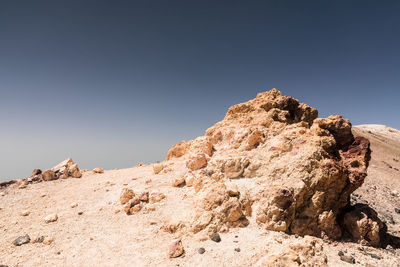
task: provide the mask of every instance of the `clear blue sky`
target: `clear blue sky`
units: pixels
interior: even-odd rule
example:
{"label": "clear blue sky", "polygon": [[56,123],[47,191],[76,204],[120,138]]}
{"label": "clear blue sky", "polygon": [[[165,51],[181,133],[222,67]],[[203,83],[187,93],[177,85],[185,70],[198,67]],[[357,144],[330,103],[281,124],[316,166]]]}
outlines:
{"label": "clear blue sky", "polygon": [[255,97],[256,93],[276,87],[286,95],[291,95],[317,108],[322,116],[341,114],[350,119],[353,124],[377,123],[400,128],[399,88],[400,80],[400,1],[283,1],[192,1],[188,0],[132,1],[39,1],[0,1],[0,180],[28,176],[33,168],[47,169],[67,157],[72,157],[83,168],[103,167],[108,168],[130,167],[139,162],[151,162],[163,159],[169,147],[183,139],[190,139],[203,134],[206,128],[222,119],[228,107]]}

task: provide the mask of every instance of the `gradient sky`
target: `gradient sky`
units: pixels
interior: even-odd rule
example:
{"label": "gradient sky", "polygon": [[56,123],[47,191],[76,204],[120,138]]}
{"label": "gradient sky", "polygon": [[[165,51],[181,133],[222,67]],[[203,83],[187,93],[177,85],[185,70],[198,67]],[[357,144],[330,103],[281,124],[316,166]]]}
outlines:
{"label": "gradient sky", "polygon": [[184,139],[188,140],[203,134],[208,127],[222,119],[229,106],[254,98],[257,93],[276,87],[286,95],[291,95],[318,109],[321,117],[341,113],[355,124],[378,123],[400,129],[400,1],[295,1],[206,1],[175,0],[143,1],[78,1],[2,0],[0,7],[0,180],[29,176],[33,168],[49,168],[70,156],[83,168],[103,167],[107,169],[129,167],[141,162],[152,162],[163,159],[170,146]]}

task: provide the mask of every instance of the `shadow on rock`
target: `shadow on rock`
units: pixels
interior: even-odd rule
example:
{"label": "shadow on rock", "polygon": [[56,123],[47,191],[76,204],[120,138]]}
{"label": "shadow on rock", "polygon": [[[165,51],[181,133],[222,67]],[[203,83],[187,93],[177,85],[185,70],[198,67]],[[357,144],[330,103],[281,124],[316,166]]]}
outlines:
{"label": "shadow on rock", "polygon": [[350,236],[353,240],[363,245],[370,246],[378,247],[382,247],[387,236],[387,227],[385,223],[380,220],[376,211],[367,205],[358,203],[353,206],[349,206],[344,212],[340,219],[340,223],[342,227]]}

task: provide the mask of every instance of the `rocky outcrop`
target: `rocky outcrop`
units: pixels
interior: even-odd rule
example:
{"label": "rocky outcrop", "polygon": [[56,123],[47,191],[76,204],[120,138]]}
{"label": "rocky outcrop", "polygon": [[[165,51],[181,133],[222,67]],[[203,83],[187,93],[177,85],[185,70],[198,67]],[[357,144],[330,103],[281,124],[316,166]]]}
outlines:
{"label": "rocky outcrop", "polygon": [[75,178],[79,178],[83,175],[82,174],[77,164],[70,158],[69,158],[58,164],[51,169],[56,175],[56,177],[64,179],[71,177]]}
{"label": "rocky outcrop", "polygon": [[[258,94],[256,98],[247,102],[230,107],[224,119],[207,130],[204,136],[187,142],[183,141],[171,148],[167,155],[167,160],[185,163],[189,180],[195,191],[198,205],[193,221],[193,231],[217,231],[227,228],[247,225],[253,209],[256,222],[266,229],[301,235],[311,235],[336,239],[342,237],[342,229],[337,219],[349,204],[349,196],[357,188],[361,186],[365,178],[370,156],[369,141],[361,137],[354,137],[351,131],[351,122],[339,115],[319,119],[317,110],[291,97],[283,96],[276,88],[267,92]],[[226,185],[234,183],[238,191],[233,194],[228,192]]]}
{"label": "rocky outcrop", "polygon": [[64,179],[72,177],[74,178],[78,178],[82,177],[82,173],[78,166],[78,164],[74,162],[70,157],[50,169],[43,171],[39,169],[34,169],[30,177],[16,180],[12,180],[8,181],[0,182],[0,188],[7,187],[11,185],[16,184],[20,189],[25,188],[29,184],[35,183],[39,183],[43,181],[49,181],[56,180],[61,178]]}
{"label": "rocky outcrop", "polygon": [[61,162],[52,168],[44,171],[42,171],[39,169],[34,169],[31,175],[27,180],[30,184],[32,182],[49,181],[59,179],[59,178],[64,179],[71,177],[76,178],[80,178],[82,175],[77,163],[76,163],[70,158],[67,159]]}

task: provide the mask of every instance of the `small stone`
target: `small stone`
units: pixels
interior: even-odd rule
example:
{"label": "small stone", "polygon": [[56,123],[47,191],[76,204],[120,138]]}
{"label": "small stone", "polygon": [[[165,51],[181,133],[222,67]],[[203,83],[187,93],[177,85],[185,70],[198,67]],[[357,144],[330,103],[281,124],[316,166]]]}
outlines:
{"label": "small stone", "polygon": [[391,195],[395,197],[399,196],[399,192],[397,190],[393,190],[392,192],[391,190]]}
{"label": "small stone", "polygon": [[186,182],[184,177],[180,177],[182,178],[178,178],[174,179],[173,184],[172,182],[172,186],[176,187],[180,187],[185,185],[185,181]]}
{"label": "small stone", "polygon": [[74,208],[78,206],[78,203],[74,202],[73,203],[72,202],[70,206],[72,207],[70,208]]}
{"label": "small stone", "polygon": [[202,247],[198,249],[198,253],[200,254],[204,254],[205,252],[205,248]]}
{"label": "small stone", "polygon": [[27,187],[27,184],[23,183],[17,188],[22,189],[23,189]]}
{"label": "small stone", "polygon": [[344,256],[344,252],[343,251],[339,251],[338,254],[338,256]]}
{"label": "small stone", "polygon": [[43,172],[39,169],[34,169],[32,172],[31,176],[33,176],[41,174]]}
{"label": "small stone", "polygon": [[28,234],[27,234],[23,236],[21,236],[19,237],[14,240],[13,243],[16,246],[20,246],[24,244],[29,243],[31,240]]}
{"label": "small stone", "polygon": [[94,173],[104,173],[104,169],[102,168],[95,168],[91,171]]}
{"label": "small stone", "polygon": [[114,210],[115,215],[116,214],[120,212],[122,210],[118,209],[115,209],[117,210]]}
{"label": "small stone", "polygon": [[23,216],[27,216],[31,213],[29,212],[31,211],[26,210],[22,211],[20,215]]}
{"label": "small stone", "polygon": [[80,211],[79,210],[78,215],[82,215],[83,213],[84,212]]}
{"label": "small stone", "polygon": [[240,248],[236,248],[234,249],[236,252],[240,252],[242,250]]}
{"label": "small stone", "polygon": [[154,191],[150,195],[150,202],[153,203],[159,202],[165,198],[166,197],[163,193]]}
{"label": "small stone", "polygon": [[44,236],[39,236],[41,237],[37,237],[37,238],[33,240],[33,243],[43,243],[44,239],[45,239]]}
{"label": "small stone", "polygon": [[177,240],[173,240],[172,242],[168,247],[168,254],[169,258],[175,258],[180,256],[184,253],[184,249],[182,243],[180,239],[175,239]]}
{"label": "small stone", "polygon": [[46,238],[43,242],[43,244],[48,245],[49,245],[54,242],[54,239],[50,238],[48,239]]}
{"label": "small stone", "polygon": [[185,182],[186,186],[191,187],[193,186],[195,181],[195,177],[194,175],[190,173],[189,175],[185,177]]}
{"label": "small stone", "polygon": [[136,196],[135,195],[135,194],[133,190],[132,189],[124,188],[121,193],[120,198],[120,202],[121,204],[125,204],[131,199]]}
{"label": "small stone", "polygon": [[355,264],[355,261],[354,257],[345,255],[341,256],[340,255],[340,259],[343,261],[347,262],[351,264]]}
{"label": "small stone", "polygon": [[129,212],[126,213],[129,215],[131,215],[141,210],[142,209],[142,205],[140,204],[138,205],[136,205],[130,208]]}
{"label": "small stone", "polygon": [[220,235],[218,233],[214,233],[210,235],[210,239],[215,242],[220,242],[221,240]]}
{"label": "small stone", "polygon": [[144,212],[147,213],[149,213],[156,210],[157,209],[153,206],[148,206],[146,207]]}
{"label": "small stone", "polygon": [[46,216],[44,220],[45,220],[46,223],[54,222],[58,220],[58,215],[56,214],[49,214],[51,215]]}
{"label": "small stone", "polygon": [[153,170],[154,174],[157,174],[161,172],[164,167],[163,165],[159,164],[153,166]]}
{"label": "small stone", "polygon": [[371,257],[375,259],[379,259],[378,260],[382,259],[379,255],[375,254],[370,254]]}
{"label": "small stone", "polygon": [[227,183],[226,185],[226,189],[229,196],[232,197],[239,197],[240,193],[236,184],[231,183]]}
{"label": "small stone", "polygon": [[147,191],[143,192],[139,195],[139,197],[140,201],[147,202],[149,201],[149,192]]}
{"label": "small stone", "polygon": [[396,208],[394,209],[396,213],[400,214],[400,209],[398,208]]}
{"label": "small stone", "polygon": [[8,267],[10,266],[6,265],[0,264],[0,267]]}
{"label": "small stone", "polygon": [[127,204],[128,205],[131,207],[132,207],[140,203],[140,199],[139,197],[135,197],[131,199]]}

